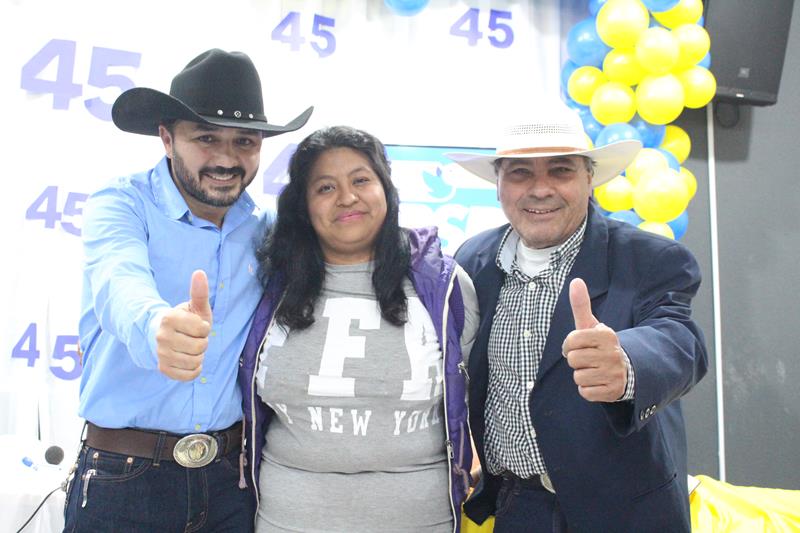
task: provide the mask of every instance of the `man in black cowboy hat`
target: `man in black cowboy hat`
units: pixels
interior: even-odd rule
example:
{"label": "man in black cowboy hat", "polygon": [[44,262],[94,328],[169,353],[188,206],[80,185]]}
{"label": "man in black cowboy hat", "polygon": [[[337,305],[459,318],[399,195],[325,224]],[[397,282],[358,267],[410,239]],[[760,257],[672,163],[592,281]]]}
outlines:
{"label": "man in black cowboy hat", "polygon": [[118,179],[91,196],[86,206],[83,233],[85,260],[80,339],[83,367],[79,413],[87,422],[86,437],[68,490],[64,531],[250,531],[254,525],[254,503],[241,473],[241,396],[236,382],[239,357],[260,292],[253,244],[261,226],[246,188],[254,179],[259,165],[262,139],[301,128],[312,113],[312,107],[285,126],[270,124],[265,116],[259,76],[250,58],[242,53],[212,49],[196,57],[173,79],[169,95],[145,87],[128,90],[118,98],[112,109],[113,122],[124,131],[161,137],[167,155],[151,170]]}

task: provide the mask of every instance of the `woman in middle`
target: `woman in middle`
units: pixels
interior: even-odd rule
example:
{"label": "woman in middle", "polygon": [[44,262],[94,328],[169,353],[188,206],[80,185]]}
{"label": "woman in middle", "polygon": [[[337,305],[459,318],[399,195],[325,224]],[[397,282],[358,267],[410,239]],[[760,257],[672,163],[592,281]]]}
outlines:
{"label": "woman in middle", "polygon": [[249,484],[257,488],[256,531],[385,531],[458,532],[462,503],[470,483],[471,450],[466,411],[466,358],[478,325],[477,299],[471,281],[452,259],[442,253],[435,228],[412,230],[399,227],[399,200],[383,145],[373,135],[342,125],[316,131],[300,143],[289,164],[290,181],[279,197],[277,221],[259,251],[260,274],[267,283],[243,355],[240,378],[244,398]]}

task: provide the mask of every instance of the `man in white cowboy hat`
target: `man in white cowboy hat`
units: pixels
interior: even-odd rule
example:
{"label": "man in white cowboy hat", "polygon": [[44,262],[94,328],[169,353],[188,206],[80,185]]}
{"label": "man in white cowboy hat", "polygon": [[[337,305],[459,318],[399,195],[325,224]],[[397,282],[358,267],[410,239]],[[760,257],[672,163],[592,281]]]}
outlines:
{"label": "man in white cowboy hat", "polygon": [[707,371],[707,358],[702,333],[690,318],[690,302],[700,283],[699,267],[690,252],[680,244],[602,216],[592,201],[592,188],[617,176],[641,149],[639,141],[624,141],[592,149],[576,113],[557,102],[537,114],[533,120],[508,128],[493,155],[449,154],[452,160],[496,185],[501,206],[510,224],[481,233],[465,242],[455,256],[474,281],[481,310],[480,328],[469,361],[471,426],[483,476],[464,510],[478,523],[495,514],[495,532],[555,531],[596,532],[690,531],[685,432],[679,400]]}
{"label": "man in white cowboy hat", "polygon": [[149,88],[134,88],[121,94],[112,108],[112,120],[121,130],[160,137],[166,154],[153,169],[117,179],[91,196],[86,206],[83,233],[85,254],[80,341],[83,367],[79,414],[87,421],[85,439],[68,489],[65,532],[123,531],[252,531],[254,524],[254,502],[241,475],[242,409],[237,380],[239,357],[261,292],[253,244],[263,229],[250,196],[244,191],[258,172],[262,139],[301,128],[312,113],[312,107],[285,126],[269,123],[264,113],[261,82],[254,64],[245,53],[211,49],[196,57],[173,79],[169,95]]}

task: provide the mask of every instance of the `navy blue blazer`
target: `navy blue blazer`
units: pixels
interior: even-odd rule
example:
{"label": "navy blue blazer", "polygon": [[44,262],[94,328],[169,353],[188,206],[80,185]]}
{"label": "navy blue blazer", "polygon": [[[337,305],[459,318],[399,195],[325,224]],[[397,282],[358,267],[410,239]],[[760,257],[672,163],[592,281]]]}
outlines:
{"label": "navy blue blazer", "polygon": [[[691,318],[690,303],[700,284],[700,270],[692,254],[681,244],[601,216],[591,202],[584,241],[559,296],[529,404],[538,443],[570,531],[661,532],[690,530],[685,428],[679,399],[707,373],[707,356],[703,335]],[[473,279],[480,306],[480,328],[469,359],[469,399],[471,428],[484,474],[472,497],[465,504],[465,512],[480,524],[493,512],[501,478],[487,474],[484,450],[484,418],[488,377],[487,348],[493,317],[504,276],[494,259],[508,225],[481,233],[465,242],[455,255],[458,262]],[[588,402],[578,394],[572,370],[561,353],[562,341],[575,328],[568,293],[569,280],[580,276],[588,285],[594,316],[616,331],[635,373],[635,400],[616,403]]]}

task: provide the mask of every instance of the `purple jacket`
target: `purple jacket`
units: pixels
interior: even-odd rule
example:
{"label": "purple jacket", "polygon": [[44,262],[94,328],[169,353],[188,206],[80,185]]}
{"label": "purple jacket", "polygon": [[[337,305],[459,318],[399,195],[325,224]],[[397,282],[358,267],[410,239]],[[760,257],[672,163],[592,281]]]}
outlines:
{"label": "purple jacket", "polygon": [[[436,228],[406,229],[412,258],[408,275],[421,301],[429,313],[435,327],[440,345],[444,347],[444,388],[446,444],[450,474],[451,510],[453,514],[455,532],[460,531],[461,507],[470,484],[469,472],[472,460],[472,451],[469,437],[466,398],[466,370],[460,347],[460,339],[464,324],[464,308],[461,294],[455,274],[456,262],[442,253]],[[282,292],[280,280],[274,276],[268,283],[255,315],[240,361],[239,384],[242,391],[245,426],[245,464],[249,467],[246,481],[258,502],[257,491],[261,452],[265,443],[265,436],[273,411],[256,397],[255,372],[258,356]]]}

